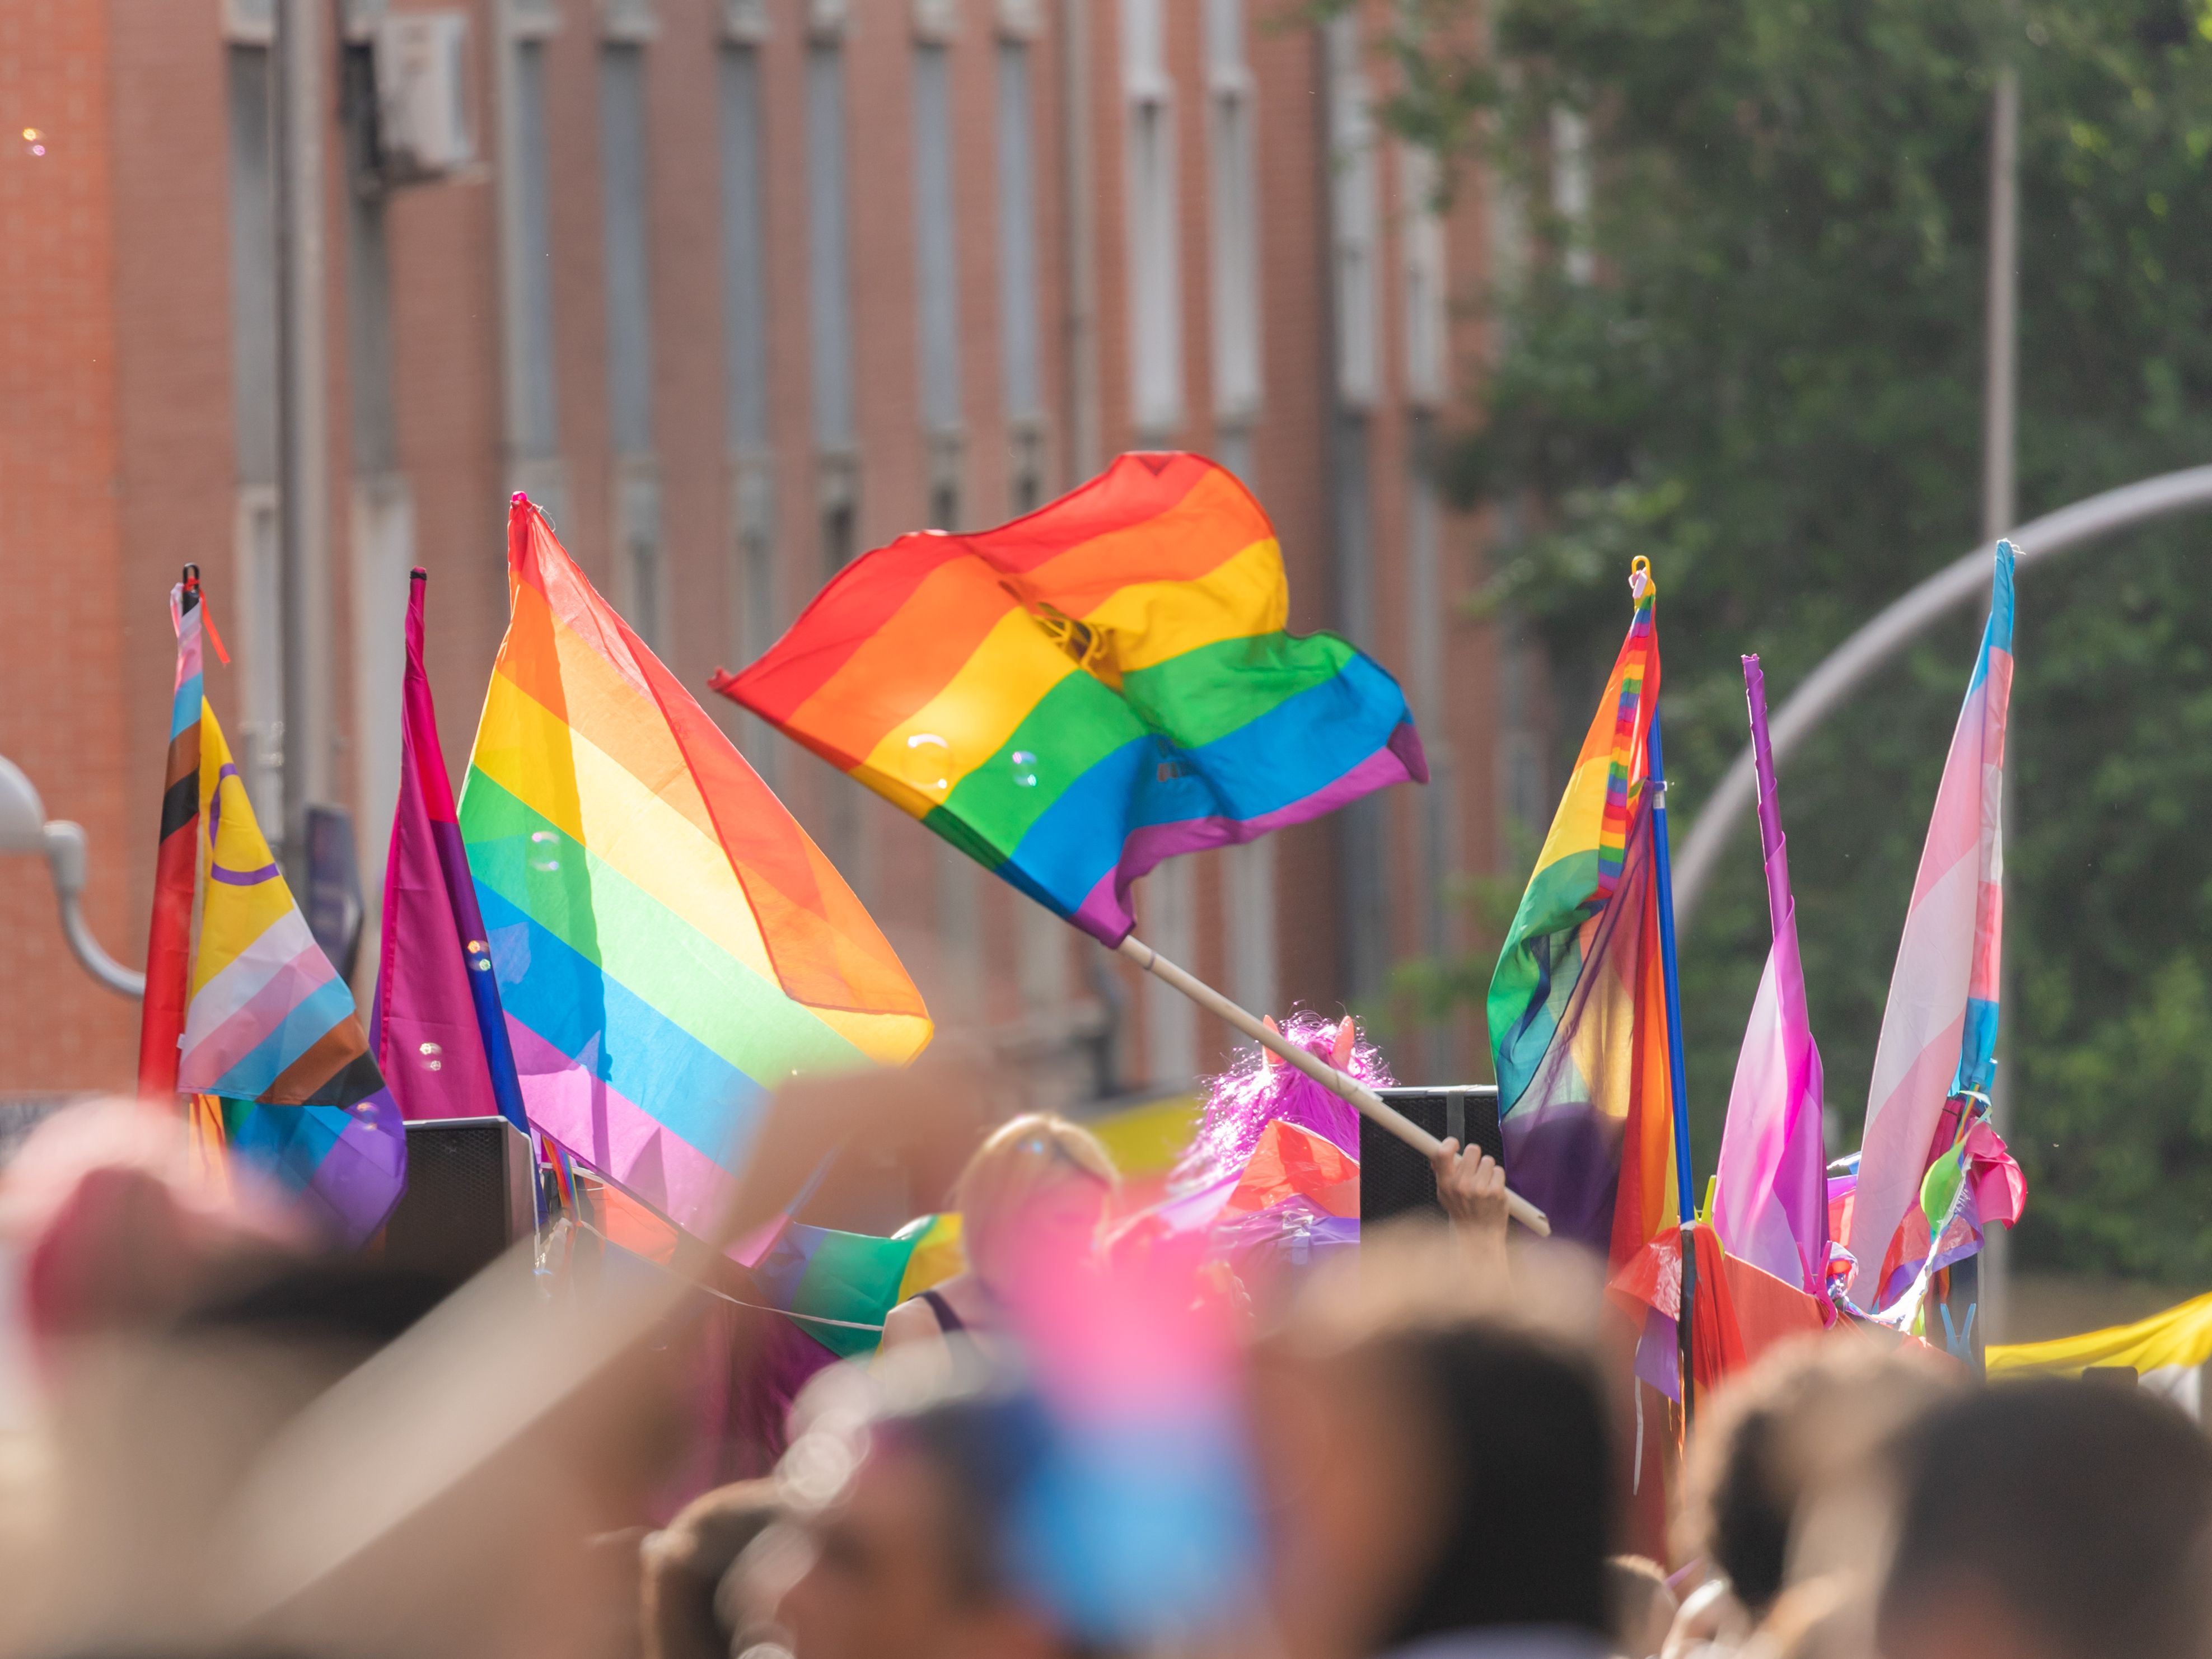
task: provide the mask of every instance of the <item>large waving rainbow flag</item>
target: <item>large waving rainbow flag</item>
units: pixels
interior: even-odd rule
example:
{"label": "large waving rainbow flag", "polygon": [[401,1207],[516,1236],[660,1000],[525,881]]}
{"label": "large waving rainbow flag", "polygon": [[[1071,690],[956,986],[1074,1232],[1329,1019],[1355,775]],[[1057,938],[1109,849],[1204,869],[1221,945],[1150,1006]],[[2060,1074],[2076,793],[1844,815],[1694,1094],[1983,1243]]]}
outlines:
{"label": "large waving rainbow flag", "polygon": [[2000,810],[2009,691],[2013,676],[2014,548],[2002,540],[1996,546],[1990,611],[1939,787],[1893,976],[1874,1066],[1847,1241],[1855,1260],[1851,1295],[1869,1308],[1891,1288],[1883,1272],[1899,1228],[1917,1200],[1933,1156],[1948,1147],[1934,1145],[1948,1099],[1987,1097],[1994,1079],[1998,1012],[2002,865]]}
{"label": "large waving rainbow flag", "polygon": [[840,876],[690,695],[592,587],[535,507],[516,495],[507,525],[511,617],[488,693],[459,815],[531,1123],[685,1226],[708,1226],[761,1122],[769,1091],[793,1073],[911,1060],[933,1033],[923,1002],[888,943]]}
{"label": "large waving rainbow flag", "polygon": [[1659,936],[1649,749],[1661,678],[1652,586],[1638,561],[1633,618],[1494,972],[1486,1003],[1509,1170],[1514,1187],[1548,1214],[1553,1231],[1606,1252],[1618,1271],[1679,1223],[1663,969]]}
{"label": "large waving rainbow flag", "polygon": [[1103,475],[1024,519],[976,534],[911,533],[857,560],[828,586],[777,645],[750,667],[712,684],[1109,946],[1129,933],[1131,883],[1172,854],[1250,840],[1403,780],[1426,781],[1425,762],[1401,689],[1376,664],[1338,637],[1287,634],[1288,589],[1273,527],[1253,496],[1225,470],[1192,454],[1122,455]]}

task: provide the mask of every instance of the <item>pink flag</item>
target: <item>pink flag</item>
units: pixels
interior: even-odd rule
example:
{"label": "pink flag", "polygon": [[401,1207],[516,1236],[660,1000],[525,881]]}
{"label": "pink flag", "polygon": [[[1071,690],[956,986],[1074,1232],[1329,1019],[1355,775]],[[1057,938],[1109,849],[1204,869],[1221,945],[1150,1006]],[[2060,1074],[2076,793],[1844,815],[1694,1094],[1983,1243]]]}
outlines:
{"label": "pink flag", "polygon": [[407,1121],[505,1115],[519,1129],[527,1129],[489,949],[460,835],[423,660],[425,571],[413,571],[406,625],[399,790],[386,866],[373,1047],[392,1095]]}
{"label": "pink flag", "polygon": [[1759,817],[1770,908],[1771,944],[1735,1072],[1719,1158],[1713,1212],[1715,1226],[1730,1254],[1818,1297],[1823,1291],[1828,1242],[1822,1124],[1822,1067],[1809,1023],[1767,723],[1762,672],[1757,655],[1742,658],[1758,781]]}
{"label": "pink flag", "polygon": [[1872,1075],[1848,1245],[1856,1261],[1850,1294],[1861,1305],[1873,1307],[1883,1285],[1882,1268],[1899,1224],[1917,1202],[1945,1103],[1954,1095],[1986,1098],[1993,1080],[1998,1012],[2002,871],[2000,809],[2012,656],[2014,549],[2003,540],[1997,544],[1990,611],[1941,782],[1891,984]]}

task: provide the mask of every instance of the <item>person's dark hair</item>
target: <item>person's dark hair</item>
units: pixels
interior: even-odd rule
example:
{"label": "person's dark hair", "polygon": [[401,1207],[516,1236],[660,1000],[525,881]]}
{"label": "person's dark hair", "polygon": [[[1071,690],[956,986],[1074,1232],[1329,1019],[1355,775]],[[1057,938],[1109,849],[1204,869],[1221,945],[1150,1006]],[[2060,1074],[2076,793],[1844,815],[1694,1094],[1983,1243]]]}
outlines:
{"label": "person's dark hair", "polygon": [[1819,1337],[1778,1348],[1718,1392],[1703,1413],[1689,1453],[1681,1553],[1706,1556],[1727,1577],[1738,1600],[1754,1620],[1764,1617],[1785,1587],[1794,1525],[1802,1504],[1840,1465],[1863,1464],[1906,1420],[1944,1394],[1952,1382],[1932,1366],[1871,1342]]}
{"label": "person's dark hair", "polygon": [[728,1659],[732,1632],[725,1627],[716,1605],[717,1589],[737,1559],[781,1514],[774,1482],[763,1480],[717,1487],[690,1503],[664,1528],[647,1538],[641,1551],[642,1577],[641,1589],[644,1659]]}
{"label": "person's dark hair", "polygon": [[2021,1622],[2064,1659],[2195,1659],[2204,1651],[2212,1612],[2203,1567],[2212,1520],[2212,1443],[2175,1408],[2152,1395],[2059,1378],[1994,1385],[1936,1409],[1907,1430],[1899,1444],[1904,1480],[1896,1546],[1876,1614],[1884,1636],[1906,1625],[1921,1607],[1954,1595],[1962,1583],[1978,1583],[2008,1603]]}
{"label": "person's dark hair", "polygon": [[1615,1505],[1612,1424],[1591,1358],[1565,1340],[1506,1322],[1476,1320],[1389,1333],[1372,1352],[1415,1391],[1425,1412],[1446,1490],[1431,1559],[1415,1581],[1415,1589],[1381,1647],[1390,1649],[1444,1632],[1487,1626],[1548,1625],[1577,1626],[1604,1637],[1612,1630],[1605,1562],[1612,1549]]}

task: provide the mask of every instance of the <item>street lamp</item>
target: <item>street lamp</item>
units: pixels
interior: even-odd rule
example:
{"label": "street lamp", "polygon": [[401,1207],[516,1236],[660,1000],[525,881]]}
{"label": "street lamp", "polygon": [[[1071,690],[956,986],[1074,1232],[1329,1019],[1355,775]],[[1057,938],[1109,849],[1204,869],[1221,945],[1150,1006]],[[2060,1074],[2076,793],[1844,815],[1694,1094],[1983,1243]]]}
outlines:
{"label": "street lamp", "polygon": [[83,827],[73,822],[46,820],[40,795],[20,767],[0,756],[0,854],[41,854],[46,859],[56,892],[64,934],[74,954],[89,974],[108,989],[131,998],[143,997],[146,978],[111,958],[91,935],[81,906],[88,866],[88,842]]}

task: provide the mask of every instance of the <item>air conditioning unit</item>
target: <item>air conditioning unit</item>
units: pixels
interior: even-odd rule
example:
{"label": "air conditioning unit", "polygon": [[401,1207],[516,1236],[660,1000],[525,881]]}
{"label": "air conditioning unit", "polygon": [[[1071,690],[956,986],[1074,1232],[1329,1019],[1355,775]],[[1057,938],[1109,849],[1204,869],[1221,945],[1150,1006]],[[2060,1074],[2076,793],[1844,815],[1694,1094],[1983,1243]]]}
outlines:
{"label": "air conditioning unit", "polygon": [[470,118],[467,75],[469,18],[462,12],[388,13],[376,23],[374,48],[374,82],[377,103],[377,150],[385,182],[392,185],[443,180],[471,166],[477,158],[474,129]]}

